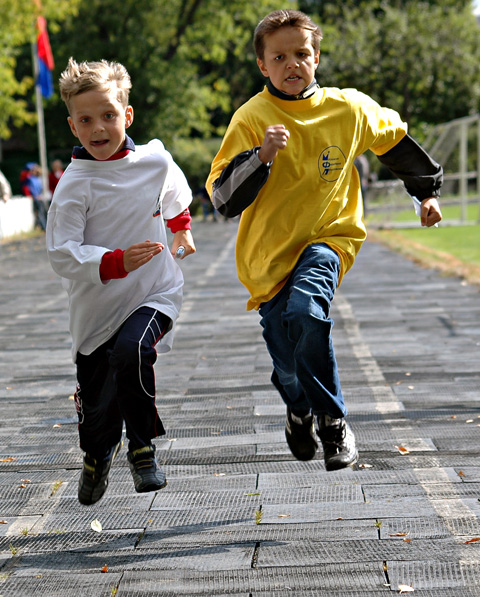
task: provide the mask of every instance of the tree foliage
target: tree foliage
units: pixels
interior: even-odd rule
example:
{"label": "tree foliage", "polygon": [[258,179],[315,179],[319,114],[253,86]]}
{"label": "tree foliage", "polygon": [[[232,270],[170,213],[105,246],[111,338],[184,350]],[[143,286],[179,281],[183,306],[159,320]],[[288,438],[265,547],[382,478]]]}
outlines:
{"label": "tree foliage", "polygon": [[[479,110],[480,90],[480,39],[478,26],[471,12],[470,0],[342,0],[257,0],[253,3],[242,0],[122,0],[88,0],[43,0],[43,10],[49,24],[50,38],[56,65],[54,74],[55,86],[71,55],[78,61],[106,59],[122,62],[130,72],[133,84],[131,99],[136,116],[130,133],[138,143],[159,136],[170,146],[176,139],[189,137],[205,139],[222,134],[235,109],[263,86],[264,80],[257,67],[252,45],[253,29],[264,15],[277,8],[301,8],[321,24],[324,33],[318,78],[321,85],[359,88],[383,104],[398,110],[414,128],[426,123],[438,123]],[[34,117],[31,89],[30,43],[34,38],[35,0],[0,0],[0,120],[0,137],[7,138],[11,124],[31,123]],[[67,112],[57,93],[44,105],[49,148],[71,148],[73,139],[65,121]]]}
{"label": "tree foliage", "polygon": [[[343,0],[339,3],[338,0],[299,0],[299,9],[310,14],[314,13],[319,17],[322,22],[325,22],[342,16],[344,10],[348,10],[354,8],[359,8],[363,10],[369,10],[372,4],[371,0]],[[472,0],[423,0],[420,4],[432,6],[436,6],[448,10],[453,9],[462,10],[472,5]],[[413,0],[384,0],[381,2],[377,2],[376,12],[380,13],[387,7],[404,10]]]}
{"label": "tree foliage", "polygon": [[319,71],[322,84],[343,87],[356,87],[370,95],[382,104],[398,110],[404,119],[415,127],[423,123],[440,123],[478,111],[480,106],[480,30],[470,10],[470,2],[444,0],[440,2],[363,2],[341,7],[341,19],[338,6],[325,9],[326,32]]}
{"label": "tree foliage", "polygon": [[[92,0],[82,4],[77,17],[68,20],[54,38],[56,49],[57,77],[71,55],[78,61],[103,59],[119,61],[124,64],[131,75],[133,86],[130,99],[136,113],[131,135],[140,143],[157,135],[168,143],[177,137],[208,137],[223,131],[218,129],[226,120],[220,116],[232,113],[236,98],[249,85],[238,81],[238,69],[251,73],[256,68],[251,42],[254,26],[263,15],[279,6],[279,1],[261,0],[252,5],[241,0],[173,0],[167,2],[156,0],[124,0],[120,3],[115,0]],[[49,105],[47,116],[58,139],[71,139],[71,135],[65,129],[65,110],[58,99]]]}
{"label": "tree foliage", "polygon": [[[28,94],[34,85],[31,62],[31,44],[36,40],[36,32],[35,25],[37,16],[42,13],[49,21],[49,26],[53,31],[67,15],[74,14],[79,0],[44,0],[43,4],[29,0],[0,0],[0,138],[9,138],[12,125],[17,128],[25,124],[32,125],[35,121],[35,115],[29,106]],[[17,63],[21,55],[29,60],[30,68],[19,77]]]}

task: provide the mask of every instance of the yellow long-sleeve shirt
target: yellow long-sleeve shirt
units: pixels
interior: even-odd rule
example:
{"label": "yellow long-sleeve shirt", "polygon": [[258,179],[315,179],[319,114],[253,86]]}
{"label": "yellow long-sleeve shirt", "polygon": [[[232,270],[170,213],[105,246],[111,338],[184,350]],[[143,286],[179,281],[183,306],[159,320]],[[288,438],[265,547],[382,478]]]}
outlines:
{"label": "yellow long-sleeve shirt", "polygon": [[365,94],[352,89],[320,88],[308,99],[289,101],[274,96],[265,88],[236,111],[228,128],[219,151],[213,162],[206,189],[212,194],[213,184],[235,156],[262,144],[266,128],[271,125],[282,124],[291,132],[287,147],[279,152],[273,163],[267,180],[255,199],[242,213],[236,245],[236,260],[239,279],[251,294],[246,309],[258,309],[262,302],[268,301],[282,288],[305,248],[314,243],[326,243],[338,253],[342,265],[340,280],[352,265],[366,236],[359,179],[353,160],[368,149],[379,155],[389,152],[406,134],[408,128],[395,111],[382,107]]}

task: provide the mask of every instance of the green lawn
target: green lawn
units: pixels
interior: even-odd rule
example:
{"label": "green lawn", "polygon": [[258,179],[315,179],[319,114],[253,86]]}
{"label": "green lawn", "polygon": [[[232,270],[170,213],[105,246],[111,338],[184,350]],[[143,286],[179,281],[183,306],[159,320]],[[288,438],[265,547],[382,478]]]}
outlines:
{"label": "green lawn", "polygon": [[466,263],[474,265],[480,266],[480,225],[442,227],[440,223],[439,228],[397,229],[394,231],[406,239],[426,246],[436,251],[447,253]]}
{"label": "green lawn", "polygon": [[[440,202],[443,217],[446,222],[451,221],[459,221],[462,217],[462,209],[460,205],[444,205]],[[480,221],[479,208],[479,202],[469,202],[467,205],[466,216],[466,220],[471,223],[473,222],[477,223]],[[406,221],[411,221],[414,217],[413,205],[412,209],[399,212],[396,214],[393,221],[397,222]]]}
{"label": "green lawn", "polygon": [[[406,243],[411,242],[418,243],[435,251],[449,254],[465,263],[480,267],[480,224],[471,224],[473,222],[479,222],[479,204],[473,202],[468,205],[467,212],[467,220],[470,225],[456,226],[448,225],[448,223],[460,220],[461,216],[461,209],[459,205],[441,205],[444,224],[440,223],[438,228],[409,227],[404,229],[395,227],[395,237],[404,239]],[[395,213],[390,221],[397,224],[403,222],[413,223],[416,219],[413,208]],[[369,221],[373,226],[381,221],[378,214],[373,213],[367,220],[367,230]],[[386,240],[389,235],[388,231],[380,232],[380,237]]]}

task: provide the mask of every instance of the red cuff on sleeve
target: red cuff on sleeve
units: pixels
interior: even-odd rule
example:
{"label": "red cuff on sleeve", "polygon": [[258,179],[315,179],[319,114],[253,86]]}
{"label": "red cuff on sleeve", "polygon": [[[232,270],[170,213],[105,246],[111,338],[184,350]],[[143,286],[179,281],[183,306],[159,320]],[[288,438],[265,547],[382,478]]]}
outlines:
{"label": "red cuff on sleeve", "polygon": [[175,217],[171,219],[166,221],[168,227],[173,234],[181,230],[191,230],[191,215],[188,208],[181,213]]}
{"label": "red cuff on sleeve", "polygon": [[106,253],[103,255],[99,270],[100,272],[100,277],[102,281],[107,281],[113,279],[118,279],[126,277],[128,274],[124,267],[123,259],[124,251],[120,249],[116,249],[115,251]]}

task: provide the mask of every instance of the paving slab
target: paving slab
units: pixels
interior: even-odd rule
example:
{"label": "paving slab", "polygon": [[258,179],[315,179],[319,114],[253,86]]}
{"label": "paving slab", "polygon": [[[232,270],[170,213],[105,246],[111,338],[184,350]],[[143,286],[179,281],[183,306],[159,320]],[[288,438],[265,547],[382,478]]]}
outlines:
{"label": "paving slab", "polygon": [[17,597],[78,595],[132,597],[193,596],[244,597],[370,597],[400,592],[402,586],[414,588],[415,594],[434,597],[466,597],[480,593],[480,289],[413,263],[369,240],[337,293],[333,306],[334,342],[351,423],[361,453],[358,464],[344,471],[326,472],[320,452],[312,462],[299,462],[292,458],[284,439],[285,409],[270,381],[271,363],[263,342],[257,314],[244,311],[247,294],[236,278],[234,252],[237,222],[210,223],[194,222],[198,254],[181,262],[185,277],[185,298],[172,353],[160,355],[156,365],[157,403],[167,434],[154,442],[170,483],[160,492],[140,495],[135,493],[124,449],[114,463],[106,496],[91,508],[80,505],[75,497],[83,454],[79,451],[74,404],[75,370],[71,362],[66,295],[47,261],[43,236],[0,245],[0,567],[0,597]]}

